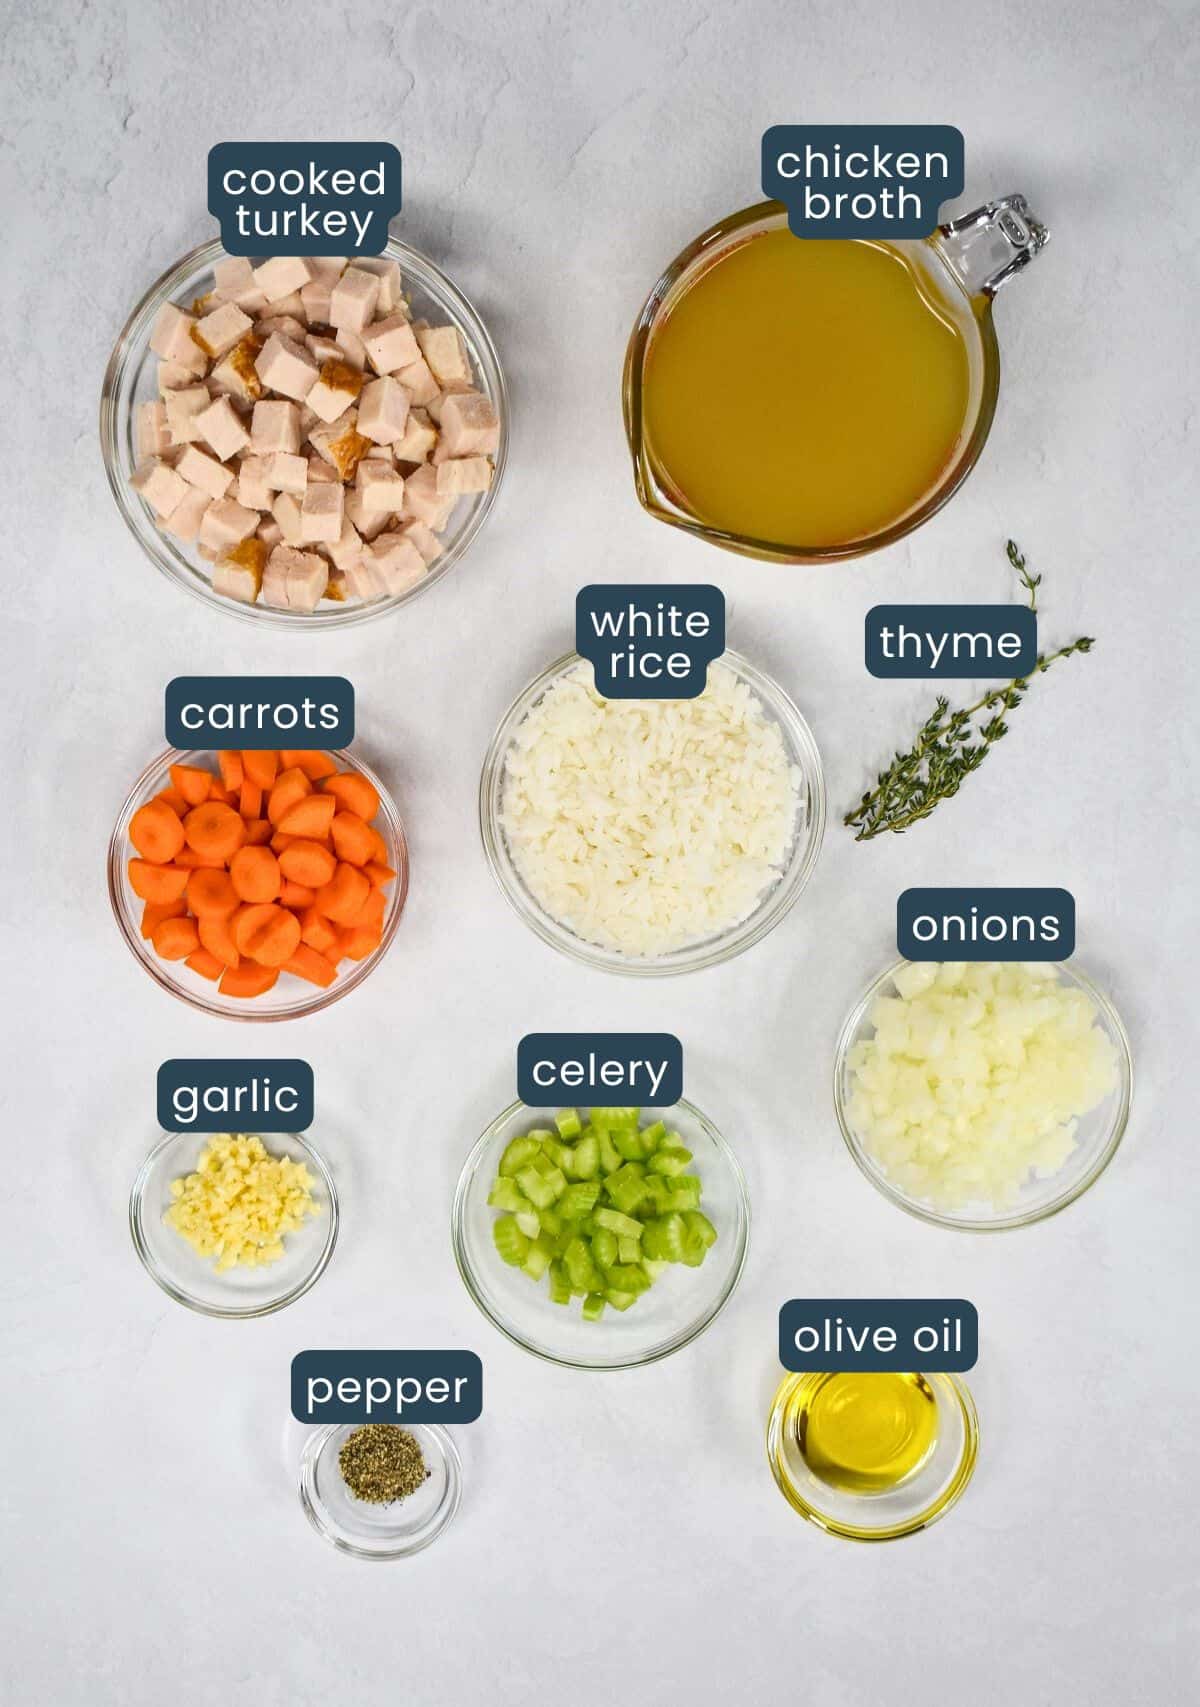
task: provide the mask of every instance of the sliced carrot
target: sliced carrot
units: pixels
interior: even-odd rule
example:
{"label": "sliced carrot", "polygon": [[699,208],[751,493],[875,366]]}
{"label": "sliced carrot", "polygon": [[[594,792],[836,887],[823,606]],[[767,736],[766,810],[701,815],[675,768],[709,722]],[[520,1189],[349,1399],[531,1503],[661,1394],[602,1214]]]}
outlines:
{"label": "sliced carrot", "polygon": [[247,821],[261,818],[264,795],[262,787],[245,776],[241,785],[239,800],[239,810],[243,818]]}
{"label": "sliced carrot", "polygon": [[147,902],[143,909],[140,931],[143,938],[150,939],[158,925],[166,919],[184,916],[187,910],[185,900],[181,897],[173,902],[161,903]]}
{"label": "sliced carrot", "polygon": [[183,826],[179,818],[165,802],[152,800],[136,810],[131,820],[129,831],[130,840],[139,854],[152,863],[165,864],[172,861],[183,845],[184,837]]}
{"label": "sliced carrot", "polygon": [[259,996],[270,990],[278,980],[278,969],[269,967],[251,964],[242,965],[235,969],[226,969],[220,980],[219,989],[222,994],[237,998],[251,998]]}
{"label": "sliced carrot", "polygon": [[225,967],[235,969],[239,966],[241,958],[231,933],[229,918],[203,917],[198,922],[198,933],[202,946],[216,957]]}
{"label": "sliced carrot", "polygon": [[232,918],[230,924],[234,941],[240,954],[251,956],[251,944],[262,930],[269,928],[272,922],[282,910],[273,903],[245,904]]}
{"label": "sliced carrot", "polygon": [[239,750],[221,750],[217,755],[220,774],[223,785],[231,793],[237,793],[241,788],[244,776],[243,762]]}
{"label": "sliced carrot", "polygon": [[183,821],[184,832],[189,846],[202,856],[230,858],[245,842],[245,825],[239,814],[230,807],[217,802],[207,802],[193,808]]}
{"label": "sliced carrot", "polygon": [[245,779],[256,784],[265,792],[269,792],[275,780],[278,769],[278,754],[273,750],[242,750],[241,755]]}
{"label": "sliced carrot", "polygon": [[336,967],[321,954],[310,946],[302,943],[285,963],[283,969],[299,977],[323,987],[328,987],[336,979]]}
{"label": "sliced carrot", "polygon": [[384,887],[396,879],[397,872],[385,863],[373,860],[368,862],[362,868],[374,886],[378,888]]}
{"label": "sliced carrot", "polygon": [[372,858],[374,851],[374,834],[369,825],[355,813],[343,810],[338,812],[332,820],[331,831],[334,846],[339,859],[360,867],[365,866]]}
{"label": "sliced carrot", "polygon": [[371,857],[372,861],[387,864],[389,859],[389,850],[383,837],[373,825],[368,825],[373,841]]}
{"label": "sliced carrot", "polygon": [[283,852],[296,838],[276,832],[272,836],[269,844],[272,850],[277,855]]}
{"label": "sliced carrot", "polygon": [[283,880],[279,897],[281,904],[294,911],[301,911],[311,907],[315,899],[315,889],[290,880]]}
{"label": "sliced carrot", "polygon": [[311,782],[316,782],[328,776],[336,774],[336,764],[329,753],[321,750],[291,750],[285,749],[280,751],[280,763],[285,768],[300,768]]}
{"label": "sliced carrot", "polygon": [[298,918],[284,908],[270,904],[243,907],[233,920],[233,935],[239,952],[265,965],[279,966],[292,957],[301,940],[301,926]]}
{"label": "sliced carrot", "polygon": [[195,850],[185,846],[176,857],[174,863],[191,871],[199,869],[210,869],[225,870],[226,860],[220,856],[198,854]]}
{"label": "sliced carrot", "polygon": [[333,855],[316,842],[295,838],[278,855],[279,865],[284,877],[289,880],[315,890],[333,880],[337,864]]}
{"label": "sliced carrot", "polygon": [[377,931],[381,931],[387,908],[387,898],[381,889],[372,886],[358,914],[349,923],[353,929],[367,928]]}
{"label": "sliced carrot", "polygon": [[204,948],[200,947],[186,958],[185,964],[200,975],[212,981],[219,980],[225,969],[220,960]]}
{"label": "sliced carrot", "polygon": [[192,871],[187,883],[186,898],[192,913],[199,919],[205,917],[226,918],[238,908],[240,898],[228,873],[222,870],[199,868]]}
{"label": "sliced carrot", "polygon": [[238,899],[246,903],[257,904],[272,902],[279,896],[282,880],[279,862],[269,847],[261,846],[244,846],[233,855],[229,870],[231,885]]}
{"label": "sliced carrot", "polygon": [[130,859],[127,868],[130,883],[134,891],[142,900],[159,904],[164,904],[181,899],[185,892],[189,874],[186,869],[172,865],[156,865],[140,859]]}
{"label": "sliced carrot", "polygon": [[192,808],[208,800],[211,785],[213,780],[212,773],[199,767],[173,763],[170,767],[171,783]]}
{"label": "sliced carrot", "polygon": [[186,959],[188,955],[195,953],[200,946],[196,920],[189,917],[178,917],[164,920],[157,926],[151,939],[155,950],[162,958],[173,960]]}
{"label": "sliced carrot", "polygon": [[354,922],[371,890],[370,882],[361,871],[346,862],[340,862],[330,880],[318,889],[315,905],[322,912],[337,923],[349,925]]}
{"label": "sliced carrot", "polygon": [[314,906],[309,906],[301,916],[302,932],[302,941],[324,955],[337,946],[339,938],[337,929],[324,915],[319,913]]}
{"label": "sliced carrot", "polygon": [[343,810],[355,814],[369,823],[379,811],[379,797],[373,785],[363,776],[354,772],[342,772],[326,778],[320,785],[322,790],[333,795]]}
{"label": "sliced carrot", "polygon": [[368,927],[355,927],[343,932],[341,940],[342,954],[357,961],[363,960],[380,947],[382,939],[381,933]]}
{"label": "sliced carrot", "polygon": [[240,791],[232,792],[214,777],[210,782],[209,800],[218,802],[236,808],[240,798]]}
{"label": "sliced carrot", "polygon": [[253,818],[246,820],[246,845],[255,846],[269,844],[274,830],[267,818]]}
{"label": "sliced carrot", "polygon": [[332,797],[321,794],[310,794],[285,812],[278,822],[278,828],[281,833],[318,839],[329,835],[338,804]]}
{"label": "sliced carrot", "polygon": [[188,804],[179,791],[172,787],[168,787],[159,791],[153,798],[169,807],[177,817],[182,818],[188,809]]}
{"label": "sliced carrot", "polygon": [[311,792],[312,786],[308,778],[297,767],[280,773],[269,792],[266,815],[277,828],[289,810]]}

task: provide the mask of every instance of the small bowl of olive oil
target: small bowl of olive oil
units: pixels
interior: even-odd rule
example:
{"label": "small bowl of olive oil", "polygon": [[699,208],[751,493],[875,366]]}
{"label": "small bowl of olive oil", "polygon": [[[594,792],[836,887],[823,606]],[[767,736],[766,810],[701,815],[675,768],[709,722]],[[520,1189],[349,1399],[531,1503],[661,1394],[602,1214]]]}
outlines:
{"label": "small bowl of olive oil", "polygon": [[777,1391],[768,1421],[767,1454],[777,1485],[795,1511],[830,1534],[861,1541],[886,1541],[917,1533],[942,1517],[960,1498],[973,1473],[978,1449],[978,1424],[974,1404],[964,1384],[954,1375],[874,1371],[846,1373],[811,1372],[787,1375]]}

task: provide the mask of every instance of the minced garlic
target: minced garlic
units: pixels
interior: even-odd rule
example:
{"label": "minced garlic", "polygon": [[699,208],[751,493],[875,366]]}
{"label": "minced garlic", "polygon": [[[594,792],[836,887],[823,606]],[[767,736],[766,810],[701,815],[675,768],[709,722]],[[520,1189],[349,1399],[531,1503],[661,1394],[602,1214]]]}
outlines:
{"label": "minced garlic", "polygon": [[304,1164],[268,1154],[259,1136],[242,1134],[215,1134],[200,1155],[194,1172],[171,1183],[172,1204],[163,1219],[186,1239],[201,1256],[215,1258],[218,1272],[235,1266],[252,1267],[270,1265],[284,1254],[283,1236],[300,1228],[306,1217],[320,1213],[312,1195],[315,1182]]}

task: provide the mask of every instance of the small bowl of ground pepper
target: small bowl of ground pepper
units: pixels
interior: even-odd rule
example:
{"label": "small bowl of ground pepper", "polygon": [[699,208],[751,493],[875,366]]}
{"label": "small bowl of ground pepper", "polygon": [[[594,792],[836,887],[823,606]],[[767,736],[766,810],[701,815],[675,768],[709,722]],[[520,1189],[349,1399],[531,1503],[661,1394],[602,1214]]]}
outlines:
{"label": "small bowl of ground pepper", "polygon": [[436,1425],[369,1424],[337,1425],[312,1431],[304,1449],[300,1469],[300,1500],[315,1529],[338,1550],[360,1558],[376,1560],[404,1558],[426,1548],[446,1529],[459,1507],[462,1489],[462,1464],[449,1432]]}

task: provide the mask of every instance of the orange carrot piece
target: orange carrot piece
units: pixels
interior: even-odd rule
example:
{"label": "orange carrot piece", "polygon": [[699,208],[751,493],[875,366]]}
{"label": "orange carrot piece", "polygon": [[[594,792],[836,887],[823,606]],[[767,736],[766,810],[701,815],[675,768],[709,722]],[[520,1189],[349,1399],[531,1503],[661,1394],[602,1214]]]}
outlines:
{"label": "orange carrot piece", "polygon": [[381,931],[387,908],[387,898],[381,889],[371,886],[359,912],[349,923],[353,929],[367,928],[377,931]]}
{"label": "orange carrot piece", "polygon": [[346,862],[340,862],[330,880],[318,889],[315,906],[336,923],[347,925],[354,923],[371,889],[369,881],[361,871]]}
{"label": "orange carrot piece", "polygon": [[274,854],[267,846],[244,846],[233,855],[229,869],[231,885],[239,900],[256,905],[271,902],[279,896],[282,880],[279,862]]}
{"label": "orange carrot piece", "polygon": [[232,807],[216,802],[207,802],[193,808],[182,822],[188,845],[201,856],[229,858],[244,844],[246,834],[244,821]]}
{"label": "orange carrot piece", "polygon": [[173,960],[185,959],[199,949],[200,945],[196,920],[189,917],[177,917],[163,920],[155,930],[151,939],[155,951],[164,959]]}
{"label": "orange carrot piece", "polygon": [[314,983],[322,987],[328,987],[336,979],[336,967],[321,954],[310,946],[302,943],[284,964],[283,969],[298,977]]}
{"label": "orange carrot piece", "polygon": [[366,926],[352,928],[342,933],[341,946],[343,955],[357,961],[365,959],[379,947],[382,940],[381,933]]}
{"label": "orange carrot piece", "polygon": [[198,933],[201,945],[227,968],[235,969],[239,966],[241,958],[231,932],[229,918],[202,917],[198,921]]}
{"label": "orange carrot piece", "polygon": [[262,787],[245,776],[242,783],[239,796],[239,812],[246,821],[258,820],[262,814],[264,794]]}
{"label": "orange carrot piece", "polygon": [[130,822],[129,837],[136,850],[144,859],[156,864],[170,863],[183,846],[184,830],[181,821],[166,803],[152,799],[134,813]]}
{"label": "orange carrot piece", "polygon": [[205,948],[200,947],[192,954],[186,957],[185,964],[191,969],[210,981],[216,981],[220,979],[225,969],[221,961]]}
{"label": "orange carrot piece", "polygon": [[187,883],[186,898],[191,911],[197,918],[208,917],[226,918],[236,911],[241,899],[229,875],[225,870],[199,868],[192,871]]}
{"label": "orange carrot piece", "polygon": [[210,783],[209,800],[236,808],[240,798],[240,789],[231,793],[215,776]]}
{"label": "orange carrot piece", "polygon": [[315,842],[302,839],[293,839],[278,855],[279,865],[284,877],[290,881],[315,890],[330,882],[335,875],[336,863],[333,855]]}
{"label": "orange carrot piece", "polygon": [[281,904],[294,911],[309,909],[315,900],[315,889],[290,880],[285,879],[282,883],[279,897]]}
{"label": "orange carrot piece", "polygon": [[331,833],[335,849],[339,859],[360,867],[365,866],[371,859],[374,852],[374,834],[370,826],[355,813],[343,810],[338,812],[332,820]]}
{"label": "orange carrot piece", "polygon": [[396,879],[397,872],[385,863],[373,860],[367,862],[362,869],[376,888],[382,888]]}
{"label": "orange carrot piece", "polygon": [[238,998],[253,998],[268,992],[278,980],[278,969],[252,964],[242,965],[235,969],[226,969],[220,980],[219,989],[223,995]]}
{"label": "orange carrot piece", "polygon": [[316,839],[329,835],[338,804],[331,796],[311,793],[290,807],[280,818],[277,825],[280,833]]}
{"label": "orange carrot piece", "polygon": [[224,870],[227,862],[222,856],[199,855],[195,850],[185,846],[176,857],[174,863],[191,871],[199,869]]}
{"label": "orange carrot piece", "polygon": [[338,930],[324,915],[319,913],[315,906],[310,905],[301,915],[302,933],[302,941],[323,955],[327,955],[338,943]]}
{"label": "orange carrot piece", "polygon": [[272,839],[273,828],[267,818],[253,818],[246,820],[246,845],[253,846],[268,845]]}
{"label": "orange carrot piece", "polygon": [[242,750],[241,755],[245,779],[256,784],[265,792],[269,792],[275,780],[278,769],[278,756],[275,750],[258,751],[254,750]]}
{"label": "orange carrot piece", "polygon": [[271,904],[246,906],[235,917],[233,924],[234,940],[240,952],[264,965],[279,966],[292,957],[301,940],[300,919],[284,908]]}
{"label": "orange carrot piece", "polygon": [[382,835],[373,825],[368,825],[373,839],[371,861],[387,864],[389,860],[389,849]]}
{"label": "orange carrot piece", "polygon": [[307,777],[297,767],[280,773],[269,792],[266,813],[271,823],[277,827],[291,808],[311,792],[312,786]]}
{"label": "orange carrot piece", "polygon": [[170,767],[170,774],[172,785],[192,807],[199,805],[208,799],[211,785],[213,780],[212,773],[199,767],[173,763]]}
{"label": "orange carrot piece", "polygon": [[239,954],[251,956],[251,944],[259,932],[268,928],[281,909],[273,903],[243,905],[230,921],[233,938]]}
{"label": "orange carrot piece", "polygon": [[244,768],[241,754],[237,749],[219,751],[217,755],[221,780],[225,789],[235,795],[241,788],[244,777]]}
{"label": "orange carrot piece", "polygon": [[140,933],[143,938],[151,939],[157,926],[166,919],[185,916],[187,909],[185,900],[181,897],[175,901],[164,903],[147,902],[143,908]]}
{"label": "orange carrot piece", "polygon": [[135,858],[129,860],[127,869],[130,883],[134,891],[142,900],[159,904],[166,904],[180,899],[184,896],[189,875],[186,869],[172,865],[159,865]]}
{"label": "orange carrot piece", "polygon": [[326,778],[320,785],[323,791],[332,794],[338,802],[340,809],[353,813],[369,823],[379,811],[379,797],[373,785],[363,776],[354,772],[342,772]]}
{"label": "orange carrot piece", "polygon": [[174,812],[177,817],[182,818],[188,809],[188,804],[178,790],[172,787],[168,787],[159,791],[153,798],[167,806]]}
{"label": "orange carrot piece", "polygon": [[285,768],[300,768],[313,783],[336,773],[336,763],[328,752],[320,750],[291,750],[285,749],[280,751],[280,763]]}

